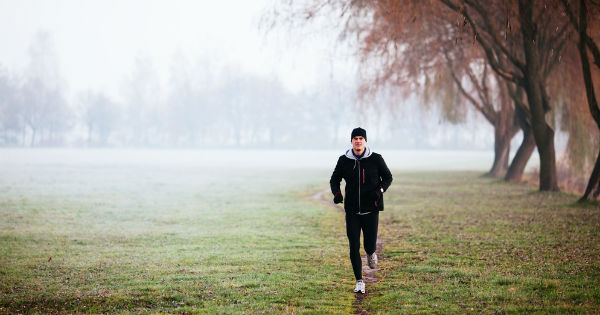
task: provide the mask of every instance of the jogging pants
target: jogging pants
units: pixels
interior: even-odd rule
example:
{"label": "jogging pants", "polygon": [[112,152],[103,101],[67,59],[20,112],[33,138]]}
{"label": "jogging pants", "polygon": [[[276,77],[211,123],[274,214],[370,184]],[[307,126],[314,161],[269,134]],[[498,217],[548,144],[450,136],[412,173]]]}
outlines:
{"label": "jogging pants", "polygon": [[362,279],[362,263],[360,253],[360,235],[362,229],[364,248],[367,254],[370,255],[374,253],[376,249],[376,245],[378,228],[378,211],[374,211],[368,214],[362,215],[346,213],[346,225],[347,235],[349,242],[350,254],[350,258],[353,270],[356,280]]}

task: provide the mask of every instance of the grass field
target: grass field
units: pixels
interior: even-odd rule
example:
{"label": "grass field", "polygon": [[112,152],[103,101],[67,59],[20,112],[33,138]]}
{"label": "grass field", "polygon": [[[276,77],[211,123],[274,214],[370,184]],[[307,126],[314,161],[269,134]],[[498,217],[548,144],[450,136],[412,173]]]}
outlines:
{"label": "grass field", "polygon": [[[356,300],[352,290],[354,283],[349,260],[342,213],[310,197],[328,186],[330,170],[260,168],[218,169],[144,165],[132,166],[81,167],[58,164],[2,168],[0,174],[0,313],[321,313],[348,314],[356,311]],[[361,307],[372,313],[599,313],[600,307],[600,210],[597,205],[575,206],[575,195],[538,193],[532,186],[506,184],[497,180],[479,177],[479,172],[457,172],[394,172],[395,181],[386,195],[386,209],[380,216],[380,237],[385,240],[377,283],[371,285]]]}
{"label": "grass field", "polygon": [[562,193],[540,193],[530,186],[505,183],[499,180],[480,178],[478,173],[429,172],[396,174],[396,181],[387,197],[389,206],[381,217],[381,235],[386,241],[380,281],[370,299],[372,309],[378,313],[444,313],[529,314],[533,313],[578,314],[600,313],[600,208],[596,205],[575,206],[576,196]]}

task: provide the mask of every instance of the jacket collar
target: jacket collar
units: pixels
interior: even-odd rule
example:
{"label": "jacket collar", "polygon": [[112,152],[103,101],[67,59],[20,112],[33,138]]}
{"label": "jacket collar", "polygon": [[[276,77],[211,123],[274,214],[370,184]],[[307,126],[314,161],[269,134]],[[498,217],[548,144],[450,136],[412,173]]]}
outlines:
{"label": "jacket collar", "polygon": [[[357,159],[354,155],[352,151],[352,149],[350,149],[346,151],[345,156],[348,158],[353,160],[357,160]],[[369,157],[372,153],[369,147],[365,147],[365,152],[362,158],[360,159],[363,159]]]}

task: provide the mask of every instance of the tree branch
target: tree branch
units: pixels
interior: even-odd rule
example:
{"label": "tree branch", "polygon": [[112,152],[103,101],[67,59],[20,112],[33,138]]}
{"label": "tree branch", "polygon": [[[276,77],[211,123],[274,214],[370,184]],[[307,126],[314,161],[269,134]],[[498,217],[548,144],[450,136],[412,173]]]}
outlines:
{"label": "tree branch", "polygon": [[[578,22],[572,10],[570,5],[569,0],[560,0],[563,5],[571,23],[582,37],[586,45],[590,50],[592,54],[595,65],[600,69],[600,50],[594,41],[587,33],[587,23],[585,23],[586,29],[582,34],[580,22],[582,23],[586,22],[583,19]],[[600,5],[600,3],[597,4],[592,1],[592,3],[596,5]]]}
{"label": "tree branch", "polygon": [[491,113],[487,110],[485,106],[483,106],[469,93],[465,90],[460,79],[456,74],[451,58],[448,55],[446,51],[444,51],[444,55],[452,78],[462,94],[466,97],[479,112],[481,112],[484,117],[492,124],[494,124],[497,116],[495,112]]}
{"label": "tree branch", "polygon": [[516,106],[522,111],[522,113],[525,117],[527,122],[530,123],[531,119],[531,114],[529,108],[529,106],[525,103],[520,95],[522,93],[516,92],[518,88],[519,89],[518,85],[516,90],[511,84],[507,82],[506,85],[507,88],[511,97],[514,101]]}
{"label": "tree branch", "polygon": [[578,29],[580,37],[578,48],[579,48],[583,74],[589,108],[592,116],[598,127],[600,128],[600,109],[595,95],[587,52],[586,49],[587,36],[587,21],[585,0],[580,0],[579,17],[579,29]]}
{"label": "tree branch", "polygon": [[503,78],[517,84],[521,84],[523,80],[522,76],[515,72],[507,69],[502,63],[500,59],[494,54],[494,50],[489,46],[487,42],[482,39],[481,36],[478,36],[479,32],[477,27],[469,14],[460,9],[460,7],[453,3],[449,0],[439,0],[444,4],[450,9],[463,15],[467,21],[473,32],[474,36],[477,41],[481,46],[487,58],[489,64],[491,68]]}
{"label": "tree branch", "polygon": [[[485,27],[479,29],[485,30],[491,39],[491,43],[499,49],[517,68],[523,72],[525,72],[525,63],[520,60],[509,50],[502,43],[498,35],[500,32],[496,31],[495,27],[491,24],[489,15],[481,5],[477,1],[465,0],[463,1],[471,6],[478,12],[482,19]],[[463,9],[463,15],[468,15],[467,11]]]}

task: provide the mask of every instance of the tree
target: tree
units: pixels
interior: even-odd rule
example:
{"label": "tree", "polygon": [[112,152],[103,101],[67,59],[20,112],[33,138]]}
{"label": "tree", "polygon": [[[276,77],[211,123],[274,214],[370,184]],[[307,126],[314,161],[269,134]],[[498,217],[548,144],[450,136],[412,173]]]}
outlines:
{"label": "tree", "polygon": [[[507,171],[510,148],[510,141],[519,130],[519,126],[516,122],[514,107],[506,87],[506,82],[491,70],[482,51],[473,46],[471,41],[465,35],[464,25],[455,23],[456,14],[446,8],[440,2],[434,2],[432,7],[417,3],[390,1],[362,1],[354,6],[355,12],[346,24],[346,31],[356,32],[362,43],[360,50],[365,73],[375,67],[376,71],[371,71],[372,77],[365,80],[361,88],[363,95],[373,96],[384,86],[392,85],[405,89],[409,95],[415,93],[421,94],[424,106],[431,103],[439,104],[444,118],[453,123],[460,123],[467,112],[464,106],[470,106],[481,114],[494,127],[495,151],[494,162],[488,174],[499,177]],[[365,10],[370,14],[360,14]],[[363,16],[371,17],[366,20]]]}
{"label": "tree", "polygon": [[507,82],[506,86],[515,105],[515,115],[516,121],[523,133],[522,141],[506,173],[505,178],[506,181],[515,182],[520,182],[526,166],[536,146],[531,126],[531,121],[528,106],[523,98],[523,89],[519,87],[515,87],[511,84]]}
{"label": "tree", "polygon": [[197,145],[199,141],[199,130],[207,124],[209,113],[208,115],[202,105],[204,105],[201,99],[197,98],[198,90],[194,85],[191,70],[191,65],[189,61],[181,52],[177,52],[172,58],[169,85],[170,90],[167,102],[169,105],[169,129],[172,134],[172,139],[176,143],[180,144]]}
{"label": "tree", "polygon": [[87,129],[87,144],[92,145],[96,144],[101,145],[106,145],[108,139],[116,124],[118,116],[117,108],[112,100],[102,92],[88,91],[80,94],[80,101],[82,113],[81,118]]}
{"label": "tree", "polygon": [[[526,92],[533,132],[540,158],[540,190],[558,191],[556,171],[556,157],[554,143],[554,130],[546,115],[552,111],[546,86],[547,80],[558,61],[562,50],[569,36],[568,22],[562,18],[556,1],[537,2],[528,0],[504,1],[489,1],[484,4],[473,0],[456,1],[450,0],[440,0],[448,7],[463,16],[465,23],[469,25],[473,36],[483,49],[492,68],[502,77],[522,87]],[[517,17],[516,23],[510,24],[510,20],[513,15]],[[505,42],[502,38],[510,39]]]}
{"label": "tree", "polygon": [[164,135],[160,132],[164,126],[163,111],[160,90],[160,85],[156,71],[152,62],[149,58],[139,57],[135,60],[133,71],[131,77],[127,78],[122,88],[122,92],[126,103],[125,121],[129,124],[128,128],[129,143],[137,145],[150,145],[160,143],[160,140]]}
{"label": "tree", "polygon": [[[600,4],[596,2],[587,0],[580,0],[572,3],[566,0],[560,0],[563,6],[571,24],[575,27],[578,37],[578,49],[581,65],[582,74],[590,113],[599,129],[600,129],[600,110],[595,91],[596,87],[593,78],[593,71],[590,64],[590,53],[596,68],[596,73],[600,68],[600,51],[596,40],[600,34],[599,28],[600,26]],[[600,194],[600,153],[599,153],[585,191],[580,201],[596,199]],[[588,29],[588,23],[591,22],[594,27]]]}
{"label": "tree", "polygon": [[60,142],[62,134],[68,129],[72,113],[64,97],[63,84],[58,65],[58,58],[54,48],[52,38],[49,33],[39,32],[35,36],[29,50],[30,60],[24,84],[21,90],[22,95],[20,99],[22,108],[21,113],[23,122],[31,129],[30,147],[38,143],[47,144],[56,144]]}
{"label": "tree", "polygon": [[15,145],[19,143],[18,138],[24,127],[20,115],[21,108],[18,99],[18,83],[13,80],[4,69],[0,69],[0,131],[2,134],[2,143]]}
{"label": "tree", "polygon": [[[525,92],[531,128],[540,156],[540,190],[558,190],[556,171],[552,109],[546,84],[549,77],[560,59],[561,53],[570,34],[568,23],[558,8],[558,1],[502,0],[479,1],[471,0],[366,0],[353,2],[337,1],[327,2],[324,6],[337,6],[345,18],[346,32],[356,34],[363,50],[374,42],[386,43],[381,51],[397,51],[401,54],[412,49],[412,45],[421,42],[431,45],[435,45],[430,31],[433,27],[437,30],[452,27],[454,19],[456,27],[465,38],[471,38],[490,66],[500,78],[518,86]],[[405,71],[410,71],[410,66],[400,69],[384,58],[383,67],[392,71],[384,71],[383,79],[403,81]],[[308,6],[306,16],[311,17],[323,6]],[[406,38],[418,39],[409,42]]]}

